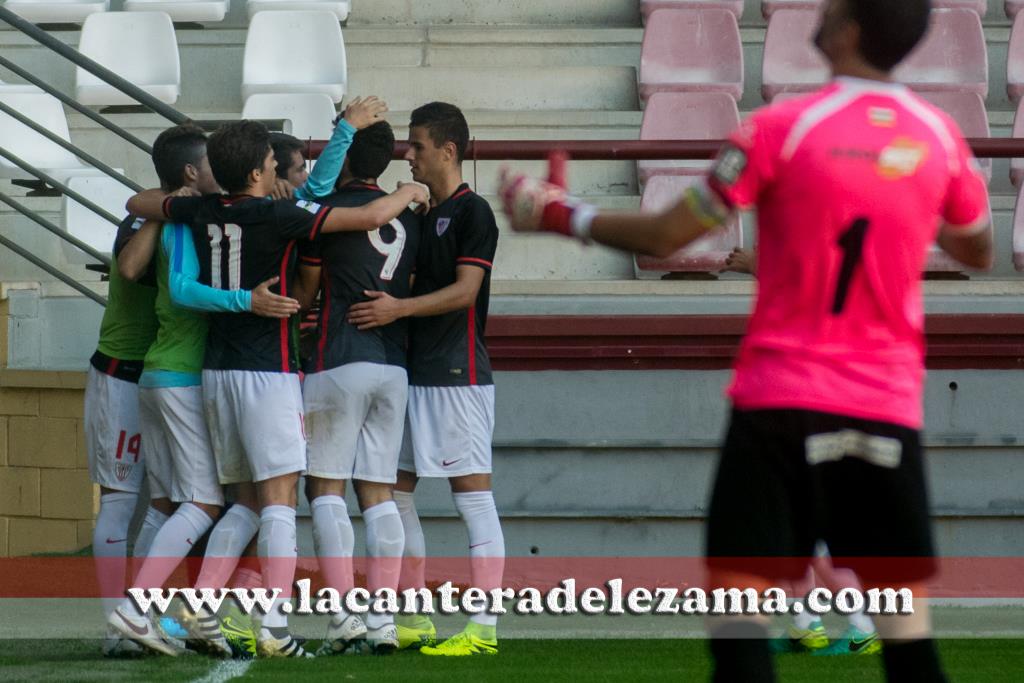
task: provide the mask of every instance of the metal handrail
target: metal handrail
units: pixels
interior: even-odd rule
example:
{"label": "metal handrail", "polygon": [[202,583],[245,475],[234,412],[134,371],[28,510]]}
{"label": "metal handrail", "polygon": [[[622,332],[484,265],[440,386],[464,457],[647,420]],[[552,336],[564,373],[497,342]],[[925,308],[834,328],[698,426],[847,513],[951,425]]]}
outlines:
{"label": "metal handrail", "polygon": [[0,6],[0,19],[80,67],[91,73],[108,84],[128,95],[145,107],[176,124],[183,124],[188,120],[186,116],[151,95],[125,79],[44,31],[34,24],[22,18],[4,6]]}
{"label": "metal handrail", "polygon": [[121,220],[61,182],[18,157],[5,148],[0,147],[0,155],[9,160],[23,170],[49,185],[59,190],[64,194],[76,201],[116,226],[120,226]]}
{"label": "metal handrail", "polygon": [[46,81],[35,76],[9,60],[0,55],[0,65],[59,100],[64,104],[127,141],[144,152],[148,155],[152,154],[152,147],[131,133],[110,121],[101,115],[78,102],[60,91]]}
{"label": "metal handrail", "polygon": [[96,293],[60,271],[35,255],[0,234],[0,244],[26,259],[34,265],[103,306],[107,306],[107,299]]}
{"label": "metal handrail", "polygon": [[0,101],[0,111],[11,117],[90,164],[127,187],[137,192],[141,192],[144,188],[113,168],[63,138]]}
{"label": "metal handrail", "polygon": [[45,229],[63,239],[106,266],[111,266],[111,259],[88,244],[71,235],[36,212],[17,201],[5,193],[0,192],[0,200],[39,225]]}

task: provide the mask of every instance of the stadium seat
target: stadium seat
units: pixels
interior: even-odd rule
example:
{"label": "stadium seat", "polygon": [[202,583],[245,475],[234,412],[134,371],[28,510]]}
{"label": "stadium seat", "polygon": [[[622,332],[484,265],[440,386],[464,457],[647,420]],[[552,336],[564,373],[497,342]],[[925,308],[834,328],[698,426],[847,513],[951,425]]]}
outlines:
{"label": "stadium seat", "polygon": [[1017,14],[1014,20],[1008,47],[1007,72],[1007,92],[1013,102],[1019,101],[1024,93],[1024,12]]}
{"label": "stadium seat", "polygon": [[322,140],[329,139],[333,131],[332,121],[336,115],[335,107],[330,97],[321,93],[291,94],[280,94],[263,93],[250,96],[246,101],[242,113],[242,119],[288,119],[291,124],[290,133],[301,140],[309,139]]}
{"label": "stadium seat", "polygon": [[[5,114],[0,113],[0,146],[16,156],[62,181],[70,175],[86,171],[91,168],[79,160],[76,156]],[[4,86],[0,91],[0,101],[64,139],[70,141],[68,122],[62,104],[52,96],[39,92],[26,91],[23,86]],[[22,170],[5,158],[0,157],[0,177],[16,179],[35,179],[32,175]]]}
{"label": "stadium seat", "polygon": [[1024,187],[1018,193],[1014,215],[1013,235],[1012,239],[1013,247],[1013,263],[1017,271],[1024,271]]}
{"label": "stadium seat", "polygon": [[[117,227],[88,208],[69,198],[65,195],[62,200],[62,227],[70,235],[86,243],[101,253],[110,253],[117,231]],[[69,187],[115,216],[123,216],[126,202],[136,192],[108,176],[72,176],[67,182]],[[69,263],[81,264],[95,262],[92,258],[68,243],[62,241],[62,248]]]}
{"label": "stadium seat", "polygon": [[[763,0],[762,7],[763,14],[767,18],[778,9],[816,9],[823,4],[825,0]],[[933,0],[932,4],[933,8],[940,9],[954,8],[961,9],[968,9],[978,12],[981,17],[987,13],[987,0]],[[1009,0],[1006,5],[1017,4],[1013,0]],[[1024,6],[1024,1],[1020,2]]]}
{"label": "stadium seat", "polygon": [[[139,87],[150,95],[165,103],[174,104],[180,95],[181,71],[176,35],[170,16],[163,12],[113,12],[91,15],[84,23],[79,44],[79,51]],[[78,66],[76,70],[75,98],[84,105],[135,105],[137,101]]]}
{"label": "stadium seat", "polygon": [[174,22],[215,23],[223,20],[229,8],[230,0],[124,0],[124,11],[163,12],[168,14]]}
{"label": "stadium seat", "polygon": [[[665,259],[636,256],[637,269],[647,271],[690,272],[709,272],[724,269],[726,256],[735,248],[742,247],[742,233],[739,217],[733,217],[725,228],[721,228]],[[701,178],[693,176],[656,176],[650,178],[644,190],[641,202],[641,210],[645,212],[654,212],[664,210],[679,201],[685,189],[697,183],[702,182]]]}
{"label": "stadium seat", "polygon": [[[725,138],[739,126],[740,120],[736,102],[730,95],[723,93],[655,93],[650,98],[644,111],[640,134],[640,140],[693,140]],[[642,184],[655,175],[702,175],[711,163],[707,161],[650,160],[638,162],[638,175]]]}
{"label": "stadium seat", "polygon": [[[1024,100],[1018,103],[1013,129],[1012,138],[1024,138]],[[1011,159],[1011,180],[1015,186],[1020,186],[1023,178],[1024,180],[1024,159]]]}
{"label": "stadium seat", "polygon": [[929,91],[959,91],[976,93],[986,98],[988,92],[988,55],[982,23],[977,13],[972,10],[959,9],[933,10],[930,29],[925,39],[894,72],[894,78],[920,92]]}
{"label": "stadium seat", "polygon": [[743,52],[736,16],[727,10],[711,9],[707,10],[658,10],[650,15],[643,37],[640,74],[640,98],[645,102],[654,92],[726,92],[739,100],[743,91]]}
{"label": "stadium seat", "polygon": [[109,11],[109,0],[7,0],[3,6],[25,19],[34,23],[71,23],[80,24],[89,16],[95,13],[105,12]]}
{"label": "stadium seat", "polygon": [[738,19],[742,17],[744,6],[744,0],[641,0],[641,9],[642,19],[645,25],[650,14],[658,9],[722,9],[732,12]]}
{"label": "stadium seat", "polygon": [[[340,102],[345,95],[347,82],[346,52],[340,25],[332,13],[324,11],[276,11],[259,13],[252,17],[247,36],[243,67],[242,100],[256,93],[321,93],[329,95],[334,103]],[[268,46],[284,46],[288,49],[268,49]]]}
{"label": "stadium seat", "polygon": [[[921,96],[951,116],[956,122],[964,136],[970,138],[986,138],[991,136],[988,115],[983,99],[977,93],[961,92],[921,92]],[[987,179],[991,181],[992,171],[992,159],[979,159],[980,164],[986,175]]]}
{"label": "stadium seat", "polygon": [[315,0],[247,0],[247,11],[250,21],[260,11],[289,11],[308,10],[329,11],[336,15],[339,22],[346,22],[351,10],[351,4],[350,0],[319,1]]}
{"label": "stadium seat", "polygon": [[1024,9],[1024,0],[1006,0],[1005,5],[1005,11],[1007,16],[1012,19],[1019,13],[1021,9]]}
{"label": "stadium seat", "polygon": [[820,19],[816,11],[780,9],[772,14],[765,37],[762,71],[763,78],[762,93],[764,99],[769,102],[778,94],[788,92],[809,92],[816,89],[826,82],[829,76],[828,64],[811,43]]}

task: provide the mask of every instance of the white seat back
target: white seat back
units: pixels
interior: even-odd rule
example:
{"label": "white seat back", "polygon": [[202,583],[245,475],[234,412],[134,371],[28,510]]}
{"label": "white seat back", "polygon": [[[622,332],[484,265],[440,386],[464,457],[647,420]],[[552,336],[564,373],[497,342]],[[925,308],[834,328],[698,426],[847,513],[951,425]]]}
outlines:
{"label": "white seat back", "polygon": [[345,47],[340,26],[334,14],[323,11],[279,11],[258,13],[252,19],[247,36],[243,67],[242,98],[246,99],[253,94],[261,92],[294,93],[326,93],[335,102],[340,102],[345,93],[347,81],[347,68]]}
{"label": "white seat back", "polygon": [[[15,155],[42,170],[84,168],[83,163],[73,154],[7,115],[0,112],[0,145]],[[4,104],[64,139],[70,141],[68,123],[61,103],[50,95],[38,92],[26,92],[22,86],[0,86],[0,99]],[[28,178],[32,177],[5,158],[0,158],[0,177]]]}
{"label": "white seat back", "polygon": [[332,122],[337,113],[330,97],[324,93],[284,94],[260,93],[252,95],[246,100],[242,113],[243,119],[287,119],[291,122],[289,133],[302,140],[310,139],[323,140],[329,139],[333,131]]}
{"label": "white seat back", "polygon": [[[103,253],[110,253],[117,233],[117,227],[88,208],[64,195],[62,202],[62,227],[66,232]],[[116,217],[122,217],[125,213],[125,203],[135,193],[132,189],[111,178],[104,176],[73,176],[66,181],[69,187]],[[63,243],[66,257],[70,263],[90,263],[95,260],[68,243]]]}

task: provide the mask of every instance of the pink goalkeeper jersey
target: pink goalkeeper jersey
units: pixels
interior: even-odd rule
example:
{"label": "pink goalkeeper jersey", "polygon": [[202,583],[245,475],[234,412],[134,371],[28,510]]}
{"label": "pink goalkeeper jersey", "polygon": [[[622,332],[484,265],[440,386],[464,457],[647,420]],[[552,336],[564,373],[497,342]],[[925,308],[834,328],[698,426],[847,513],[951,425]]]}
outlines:
{"label": "pink goalkeeper jersey", "polygon": [[963,235],[988,228],[989,217],[986,184],[957,126],[950,118],[900,85],[840,78],[814,94],[760,110],[750,117],[724,148],[709,177],[708,183],[731,207],[756,207],[758,223],[758,295],[748,331],[740,349],[729,394],[740,410],[801,408],[921,428],[924,369],[923,306],[920,281],[928,253],[942,223]]}

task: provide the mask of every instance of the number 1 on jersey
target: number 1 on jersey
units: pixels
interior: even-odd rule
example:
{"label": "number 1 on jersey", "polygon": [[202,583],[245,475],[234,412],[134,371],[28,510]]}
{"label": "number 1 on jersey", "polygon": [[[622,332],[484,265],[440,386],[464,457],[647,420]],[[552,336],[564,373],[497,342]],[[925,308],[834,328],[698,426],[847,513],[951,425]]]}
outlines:
{"label": "number 1 on jersey", "polygon": [[395,229],[395,239],[389,243],[384,242],[381,237],[379,228],[367,233],[370,242],[376,251],[387,257],[380,273],[380,280],[389,282],[393,278],[395,271],[399,265],[406,241],[406,232],[404,227],[398,219],[392,219],[389,224]]}
{"label": "number 1 on jersey", "polygon": [[[241,288],[241,266],[240,261],[242,230],[240,226],[235,224],[229,224],[222,226],[215,224],[208,224],[208,234],[211,250],[211,286],[219,289],[236,290]],[[226,236],[228,243],[228,280],[226,284],[222,280],[222,241]]]}
{"label": "number 1 on jersey", "polygon": [[858,218],[853,223],[838,239],[837,244],[843,251],[843,259],[838,281],[836,287],[832,310],[832,315],[838,315],[842,313],[845,307],[851,280],[855,270],[863,255],[863,246],[869,224],[869,220],[865,218]]}

